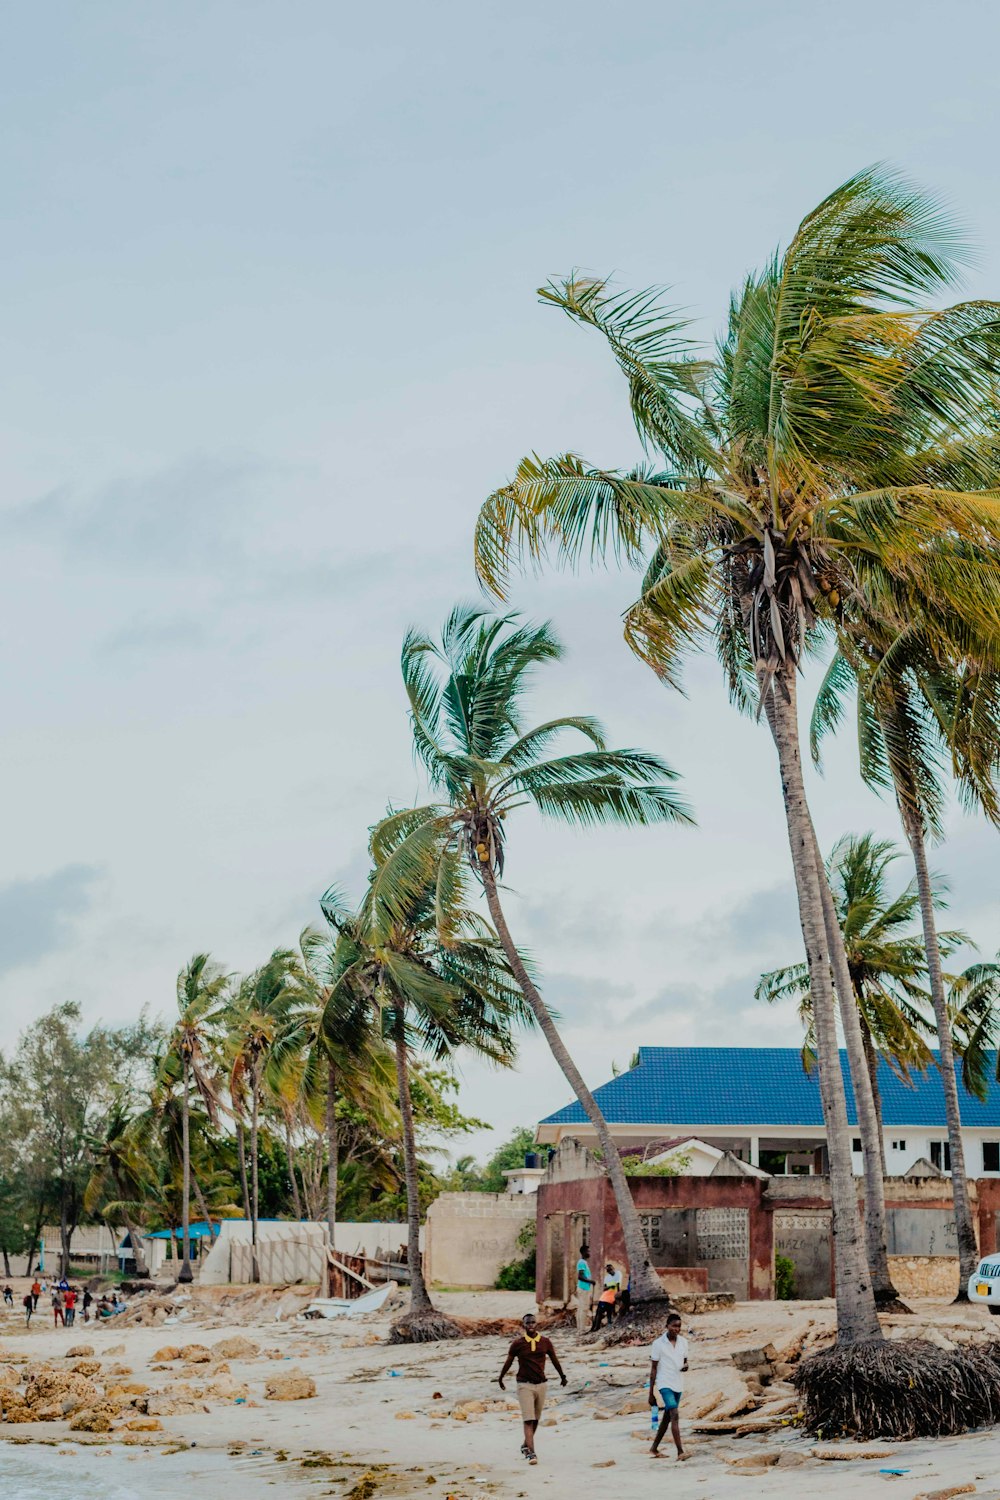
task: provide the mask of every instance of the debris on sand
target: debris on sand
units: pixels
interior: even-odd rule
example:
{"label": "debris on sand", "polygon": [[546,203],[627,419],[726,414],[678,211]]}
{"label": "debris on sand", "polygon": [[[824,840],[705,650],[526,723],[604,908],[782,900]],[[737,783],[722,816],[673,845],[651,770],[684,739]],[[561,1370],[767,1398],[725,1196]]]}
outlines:
{"label": "debris on sand", "polygon": [[930,1437],[951,1435],[1000,1421],[1000,1342],[978,1343],[944,1349],[926,1339],[863,1342],[833,1348],[806,1359],[792,1378],[801,1398],[804,1427],[814,1432],[860,1439]]}

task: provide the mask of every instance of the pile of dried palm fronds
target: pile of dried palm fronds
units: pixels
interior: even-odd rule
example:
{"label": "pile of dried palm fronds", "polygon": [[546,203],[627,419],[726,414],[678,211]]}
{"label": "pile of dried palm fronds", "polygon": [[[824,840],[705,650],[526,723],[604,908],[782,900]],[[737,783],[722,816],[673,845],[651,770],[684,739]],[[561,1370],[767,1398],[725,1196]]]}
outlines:
{"label": "pile of dried palm fronds", "polygon": [[[499,1336],[514,1338],[523,1332],[522,1321],[517,1318],[475,1318],[455,1316],[454,1321],[461,1331],[463,1337],[486,1337]],[[536,1325],[538,1330],[547,1334],[555,1330],[575,1327],[575,1317],[574,1312],[564,1309],[542,1311],[538,1316]]]}
{"label": "pile of dried palm fronds", "polygon": [[651,1343],[665,1331],[668,1315],[675,1310],[669,1298],[665,1297],[643,1302],[633,1302],[628,1313],[618,1316],[602,1330],[587,1336],[603,1348],[618,1346],[633,1346]]}
{"label": "pile of dried palm fronds", "polygon": [[453,1319],[433,1308],[406,1312],[390,1326],[389,1344],[419,1343],[461,1338],[462,1331]]}
{"label": "pile of dried palm fronds", "polygon": [[837,1346],[806,1359],[791,1378],[800,1394],[803,1426],[825,1437],[848,1436],[861,1439],[950,1435],[1000,1421],[1000,1343],[992,1342],[944,1349],[924,1339],[861,1342],[850,1346]]}

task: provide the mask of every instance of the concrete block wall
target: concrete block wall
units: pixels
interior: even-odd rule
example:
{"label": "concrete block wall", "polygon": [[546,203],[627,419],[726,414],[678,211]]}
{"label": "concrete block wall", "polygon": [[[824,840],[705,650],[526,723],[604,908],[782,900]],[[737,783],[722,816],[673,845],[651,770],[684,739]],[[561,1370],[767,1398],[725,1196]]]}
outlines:
{"label": "concrete block wall", "polygon": [[524,1226],[535,1219],[535,1196],[466,1192],[442,1194],[429,1206],[425,1228],[424,1268],[427,1279],[435,1285],[477,1288],[494,1287],[499,1268],[525,1254],[517,1245],[517,1238]]}

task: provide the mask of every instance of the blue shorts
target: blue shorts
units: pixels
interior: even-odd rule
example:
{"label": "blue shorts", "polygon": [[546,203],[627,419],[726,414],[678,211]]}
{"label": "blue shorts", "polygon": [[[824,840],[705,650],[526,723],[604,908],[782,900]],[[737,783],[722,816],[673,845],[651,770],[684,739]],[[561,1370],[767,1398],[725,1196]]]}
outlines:
{"label": "blue shorts", "polygon": [[678,1410],[683,1392],[675,1391],[669,1388],[660,1388],[659,1393],[663,1400],[664,1409],[667,1413]]}

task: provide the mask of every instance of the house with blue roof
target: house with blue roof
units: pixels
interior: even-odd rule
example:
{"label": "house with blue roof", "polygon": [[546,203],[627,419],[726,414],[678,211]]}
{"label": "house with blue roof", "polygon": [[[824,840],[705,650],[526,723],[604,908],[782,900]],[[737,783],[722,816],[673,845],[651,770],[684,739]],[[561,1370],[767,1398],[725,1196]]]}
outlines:
{"label": "house with blue roof", "polygon": [[[821,1174],[827,1169],[826,1141],[817,1070],[806,1071],[800,1049],[765,1047],[642,1047],[636,1065],[593,1091],[621,1150],[640,1150],[649,1158],[694,1138],[771,1173]],[[950,1170],[943,1087],[937,1065],[903,1078],[880,1059],[877,1072],[888,1174],[900,1176]],[[1000,1088],[991,1065],[988,1095],[983,1101],[967,1092],[957,1068],[967,1175],[971,1177],[1000,1177]],[[576,1100],[544,1118],[536,1129],[539,1144],[556,1146],[568,1136],[592,1146],[596,1136]],[[848,1059],[842,1050],[840,1057],[851,1125],[856,1125]],[[862,1173],[861,1142],[853,1137],[855,1172]]]}

